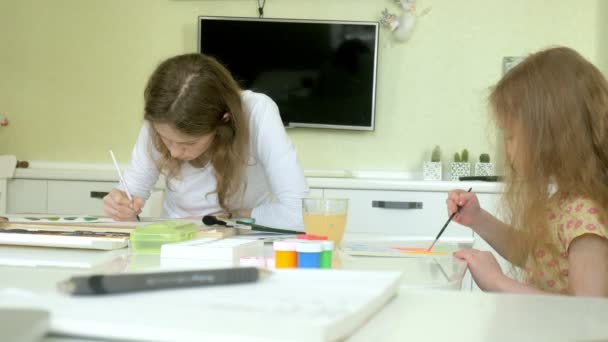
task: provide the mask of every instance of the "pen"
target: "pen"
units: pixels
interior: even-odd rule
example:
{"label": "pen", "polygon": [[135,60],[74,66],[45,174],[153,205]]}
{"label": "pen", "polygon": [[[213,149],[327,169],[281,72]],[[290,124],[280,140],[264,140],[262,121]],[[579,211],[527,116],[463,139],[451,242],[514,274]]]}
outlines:
{"label": "pen", "polygon": [[[456,214],[460,211],[461,207],[459,206],[458,206],[456,211],[450,215],[450,216],[438,234],[433,242],[427,250],[427,251],[431,251],[434,246],[443,233],[446,228]],[[472,188],[471,186],[467,192],[471,192]]]}
{"label": "pen", "polygon": [[270,271],[253,267],[237,267],[232,268],[186,271],[147,273],[115,274],[105,275],[78,276],[72,277],[58,284],[59,290],[74,295],[98,295],[179,288],[221,285],[255,282],[271,274]]}
{"label": "pen", "polygon": [[[127,196],[129,200],[133,203],[133,200],[129,190],[127,184],[122,175],[121,171],[114,154],[112,150],[110,149],[109,151],[115,167],[117,171],[120,181],[124,188]],[[141,221],[139,215],[136,214],[137,221]]]}

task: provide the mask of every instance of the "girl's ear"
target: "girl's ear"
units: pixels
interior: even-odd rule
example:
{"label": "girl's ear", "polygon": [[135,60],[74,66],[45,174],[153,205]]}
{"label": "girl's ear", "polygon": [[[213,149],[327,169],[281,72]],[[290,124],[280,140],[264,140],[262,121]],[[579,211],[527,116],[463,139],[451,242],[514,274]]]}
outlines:
{"label": "girl's ear", "polygon": [[230,121],[231,117],[230,113],[227,112],[223,114],[221,120],[222,122],[227,123]]}

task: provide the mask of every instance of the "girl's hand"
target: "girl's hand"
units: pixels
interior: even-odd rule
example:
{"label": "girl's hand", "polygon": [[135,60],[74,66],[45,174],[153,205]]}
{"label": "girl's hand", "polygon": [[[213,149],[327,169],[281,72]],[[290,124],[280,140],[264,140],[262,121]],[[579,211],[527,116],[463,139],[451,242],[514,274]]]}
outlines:
{"label": "girl's hand", "polygon": [[453,220],[458,223],[468,227],[472,227],[479,217],[482,211],[480,207],[479,202],[475,193],[465,191],[460,189],[451,191],[448,193],[448,197],[446,201],[448,212],[448,216],[450,216],[460,208],[460,211],[454,216]]}
{"label": "girl's hand", "polygon": [[103,200],[104,204],[104,211],[106,215],[117,221],[135,221],[137,220],[136,216],[139,215],[144,204],[144,200],[141,198],[136,196],[132,196],[134,202],[130,202],[125,192],[114,188],[109,194],[105,196]]}
{"label": "girl's hand", "polygon": [[476,284],[484,291],[500,291],[500,283],[506,278],[495,258],[490,251],[481,251],[474,249],[463,249],[452,254],[456,257],[464,260],[467,262],[468,268]]}

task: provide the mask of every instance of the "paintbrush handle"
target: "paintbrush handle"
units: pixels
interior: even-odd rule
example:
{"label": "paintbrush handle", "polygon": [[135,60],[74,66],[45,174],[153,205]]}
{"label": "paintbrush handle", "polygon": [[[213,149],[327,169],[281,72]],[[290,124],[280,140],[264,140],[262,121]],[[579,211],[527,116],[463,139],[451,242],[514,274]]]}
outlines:
{"label": "paintbrush handle", "polygon": [[[460,209],[462,208],[461,206],[457,206],[457,210],[453,213],[452,213],[439,232],[433,242],[427,250],[427,251],[431,251],[434,246],[443,233],[447,227],[448,225],[457,213],[459,213]],[[473,187],[469,188],[467,192],[471,192],[472,188]]]}
{"label": "paintbrush handle", "polygon": [[439,232],[431,245],[428,249],[427,251],[431,251],[434,246],[445,230],[453,218],[458,212],[460,208],[460,207],[457,208],[459,209],[450,215],[450,216],[444,225]]}

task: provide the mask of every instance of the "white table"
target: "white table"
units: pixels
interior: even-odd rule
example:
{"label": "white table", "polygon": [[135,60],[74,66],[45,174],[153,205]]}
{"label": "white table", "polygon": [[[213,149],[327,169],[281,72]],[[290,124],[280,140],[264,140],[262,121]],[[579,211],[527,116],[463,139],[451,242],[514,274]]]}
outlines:
{"label": "white table", "polygon": [[[413,289],[435,285],[447,284],[445,280],[446,264],[441,265],[443,272],[439,271],[438,264],[419,259],[355,258],[342,255],[338,261],[340,267],[352,269],[375,269],[400,270],[404,272],[403,286],[398,295],[351,337],[351,341],[400,341],[417,339],[431,341],[448,340],[457,341],[536,340],[608,340],[608,299],[590,298],[575,298],[544,296],[524,296],[448,291],[424,291]],[[0,246],[0,257],[22,255],[49,261],[53,260],[76,263],[59,267],[0,266],[0,288],[14,288],[32,291],[44,291],[54,288],[58,282],[75,274],[147,270],[162,268],[158,256],[130,255],[128,250],[105,252],[74,250],[49,250],[34,248]],[[69,342],[86,340],[57,336],[48,336],[46,342]]]}

